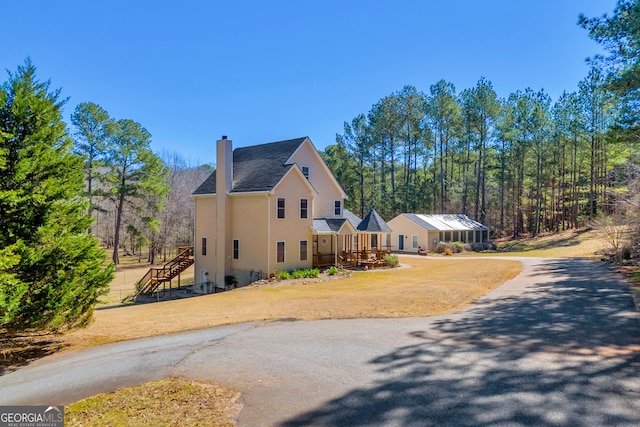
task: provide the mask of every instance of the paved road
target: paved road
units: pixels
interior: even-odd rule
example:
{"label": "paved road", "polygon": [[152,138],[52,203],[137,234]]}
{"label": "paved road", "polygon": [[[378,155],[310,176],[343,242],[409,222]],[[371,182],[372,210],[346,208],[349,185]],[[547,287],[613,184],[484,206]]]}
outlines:
{"label": "paved road", "polygon": [[[304,322],[286,321],[244,324],[121,343],[49,357],[29,367],[0,377],[0,404],[65,404],[100,391],[106,391],[170,375],[217,381],[240,390],[244,406],[239,416],[240,426],[468,426],[499,425],[616,426],[640,426],[640,317],[625,286],[603,266],[586,260],[521,259],[525,267],[522,275],[492,292],[468,310],[455,314],[425,318],[336,320]],[[461,272],[461,280],[473,277],[473,272]]]}

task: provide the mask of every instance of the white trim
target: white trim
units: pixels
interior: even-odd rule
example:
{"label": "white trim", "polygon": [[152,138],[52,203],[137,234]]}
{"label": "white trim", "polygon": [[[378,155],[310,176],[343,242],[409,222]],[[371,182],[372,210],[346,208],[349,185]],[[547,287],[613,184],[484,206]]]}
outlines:
{"label": "white trim", "polygon": [[[305,239],[306,240],[300,240],[299,243],[299,250],[298,248],[299,256],[299,261],[308,261],[309,256],[308,258],[309,247],[308,242],[309,244],[309,240]],[[301,250],[301,243],[304,242],[306,243],[306,249],[305,260],[301,259],[300,254],[302,253]]]}
{"label": "white trim", "polygon": [[200,256],[204,257],[208,256],[209,248],[208,236],[202,236],[200,242]]}
{"label": "white trim", "polygon": [[285,164],[290,164],[297,153],[304,144],[307,143],[313,148],[311,151],[316,158],[324,169],[325,169],[325,173],[329,176],[332,182],[339,190],[341,194],[343,199],[347,199],[348,197],[320,155],[318,151],[308,136],[304,140],[292,154]]}
{"label": "white trim", "polygon": [[[276,240],[276,264],[282,264],[286,263],[286,241],[282,240],[278,240],[277,242]],[[279,243],[283,243],[283,261],[278,261],[278,245]]]}
{"label": "white trim", "polygon": [[[310,218],[309,213],[309,204],[310,206],[309,199],[307,198],[299,198],[299,219],[301,219],[306,220]],[[303,218],[302,215],[302,202],[303,200],[306,201],[307,205],[305,209],[306,209],[306,217]]]}
{"label": "white trim", "polygon": [[[276,199],[276,215],[275,219],[278,220],[282,220],[286,219],[286,197],[277,196]],[[281,218],[279,215],[280,210],[279,201],[283,200],[283,215]]]}
{"label": "white trim", "polygon": [[[235,260],[239,260],[240,258],[240,239],[236,238],[232,238],[232,259]],[[238,256],[236,259],[235,254],[235,242],[238,242]]]}
{"label": "white trim", "polygon": [[310,181],[305,178],[300,169],[296,164],[294,167],[290,168],[283,176],[274,186],[272,190],[268,193],[275,194],[279,185],[283,182],[290,173],[297,173],[301,179],[305,182],[308,187],[313,195],[317,195],[318,191],[314,188]]}

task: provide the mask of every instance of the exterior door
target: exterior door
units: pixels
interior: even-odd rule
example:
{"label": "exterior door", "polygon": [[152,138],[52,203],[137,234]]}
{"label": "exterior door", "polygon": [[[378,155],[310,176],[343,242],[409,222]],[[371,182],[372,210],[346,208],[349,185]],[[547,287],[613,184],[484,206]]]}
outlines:
{"label": "exterior door", "polygon": [[405,250],[404,249],[404,235],[402,234],[399,235],[398,248],[401,251]]}

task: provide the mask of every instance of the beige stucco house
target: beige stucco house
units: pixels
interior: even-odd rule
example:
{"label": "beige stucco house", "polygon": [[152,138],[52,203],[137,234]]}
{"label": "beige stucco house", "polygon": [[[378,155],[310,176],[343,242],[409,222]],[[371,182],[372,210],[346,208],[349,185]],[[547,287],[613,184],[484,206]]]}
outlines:
{"label": "beige stucco house", "polygon": [[389,221],[388,225],[392,228],[391,239],[392,250],[399,251],[415,252],[419,247],[423,249],[434,250],[440,242],[452,242],[477,243],[489,241],[489,231],[488,227],[461,214],[424,214],[402,213]]}
{"label": "beige stucco house", "polygon": [[195,288],[208,293],[214,287],[225,287],[225,276],[233,276],[240,285],[284,271],[340,264],[341,254],[354,252],[353,246],[358,243],[358,226],[361,220],[344,208],[345,193],[334,177],[308,137],[233,149],[231,140],[224,137],[217,142],[216,169],[192,194],[195,201]]}

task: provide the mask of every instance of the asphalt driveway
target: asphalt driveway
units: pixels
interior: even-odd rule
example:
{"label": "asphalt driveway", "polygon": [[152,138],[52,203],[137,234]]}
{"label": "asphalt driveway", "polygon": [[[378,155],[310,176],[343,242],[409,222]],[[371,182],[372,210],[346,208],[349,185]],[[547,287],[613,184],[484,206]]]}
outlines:
{"label": "asphalt driveway", "polygon": [[[601,264],[583,260],[521,258],[525,271],[462,313],[423,318],[334,320],[302,322],[285,320],[271,323],[250,323],[114,344],[48,357],[31,366],[0,377],[0,404],[66,404],[89,395],[171,375],[194,379],[213,380],[241,391],[244,406],[238,418],[240,426],[400,426],[453,425],[457,426],[510,425],[607,426],[640,425],[640,317],[626,286]],[[473,272],[461,272],[458,281],[472,280]]]}

